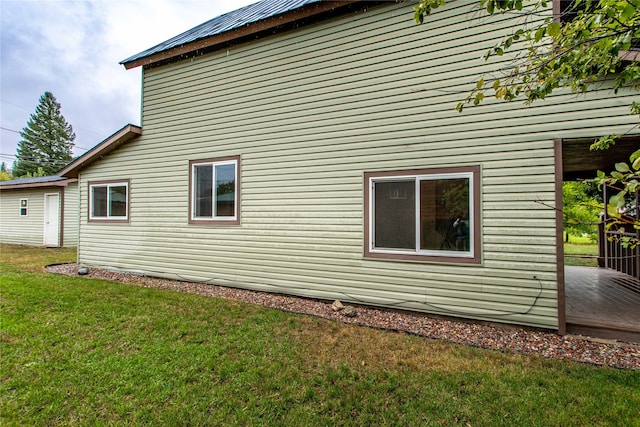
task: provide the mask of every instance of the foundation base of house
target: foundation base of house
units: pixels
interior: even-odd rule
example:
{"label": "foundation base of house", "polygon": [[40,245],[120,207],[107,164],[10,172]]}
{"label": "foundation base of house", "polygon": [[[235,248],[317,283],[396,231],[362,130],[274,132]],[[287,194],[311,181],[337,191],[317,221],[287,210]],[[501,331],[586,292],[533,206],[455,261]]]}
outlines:
{"label": "foundation base of house", "polygon": [[640,328],[630,328],[626,327],[622,328],[617,325],[613,325],[604,323],[599,323],[595,322],[588,324],[584,324],[587,322],[581,322],[580,324],[572,323],[566,323],[567,333],[574,335],[580,335],[592,337],[609,339],[628,342],[640,343]]}

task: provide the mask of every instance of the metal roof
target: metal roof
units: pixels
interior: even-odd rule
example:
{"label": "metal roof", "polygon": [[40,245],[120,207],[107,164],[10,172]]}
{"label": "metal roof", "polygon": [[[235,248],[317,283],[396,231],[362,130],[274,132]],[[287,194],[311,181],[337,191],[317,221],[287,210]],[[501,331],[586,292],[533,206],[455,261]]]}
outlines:
{"label": "metal roof", "polygon": [[0,186],[22,185],[25,184],[38,184],[51,183],[59,181],[64,181],[68,179],[61,176],[55,176],[34,177],[28,178],[21,178],[8,181],[4,181],[0,182]]}
{"label": "metal roof", "polygon": [[210,20],[155,46],[121,61],[120,64],[125,64],[137,60],[205,38],[220,34],[279,15],[301,8],[309,4],[321,2],[323,0],[263,0],[258,2],[219,16]]}

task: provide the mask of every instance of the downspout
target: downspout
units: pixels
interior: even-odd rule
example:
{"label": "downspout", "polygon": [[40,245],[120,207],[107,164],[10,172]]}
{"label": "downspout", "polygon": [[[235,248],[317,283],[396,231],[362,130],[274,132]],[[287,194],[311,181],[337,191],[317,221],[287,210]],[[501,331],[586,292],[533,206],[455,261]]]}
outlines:
{"label": "downspout", "polygon": [[64,219],[65,211],[65,186],[60,187],[60,218],[59,245],[61,248],[64,247],[64,233],[65,223]]}
{"label": "downspout", "polygon": [[81,217],[82,219],[81,212],[82,211],[81,204],[81,189],[80,172],[78,172],[77,190],[77,232],[76,237],[77,235],[76,252],[76,265],[79,266],[80,249],[80,245],[81,239],[80,240],[81,233],[80,235],[81,229]]}

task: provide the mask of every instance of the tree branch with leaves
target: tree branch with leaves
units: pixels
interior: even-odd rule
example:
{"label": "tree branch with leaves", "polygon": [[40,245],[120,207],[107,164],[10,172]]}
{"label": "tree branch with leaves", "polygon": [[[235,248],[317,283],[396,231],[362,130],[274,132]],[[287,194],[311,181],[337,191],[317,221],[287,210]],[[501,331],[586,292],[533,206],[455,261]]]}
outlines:
{"label": "tree branch with leaves", "polygon": [[616,163],[615,170],[608,175],[600,170],[594,180],[600,187],[607,186],[615,192],[609,199],[606,207],[607,211],[605,226],[606,231],[610,234],[611,238],[619,241],[623,247],[634,248],[640,244],[638,236],[640,232],[640,224],[638,200],[638,193],[640,189],[640,149],[631,154],[630,165],[624,162]]}
{"label": "tree branch with leaves", "polygon": [[[624,88],[640,89],[640,67],[637,62],[625,60],[624,53],[630,51],[640,39],[640,0],[576,0],[554,17],[550,10],[551,2],[546,0],[480,0],[479,5],[490,15],[517,12],[527,16],[544,18],[525,20],[486,52],[484,59],[511,54],[509,65],[495,74],[479,79],[466,98],[460,101],[456,108],[460,112],[468,105],[479,105],[488,95],[506,101],[521,99],[527,104],[543,99],[558,89],[565,88],[574,93],[583,93],[596,84],[611,80],[614,93]],[[419,24],[437,8],[445,5],[445,0],[420,0],[415,9],[414,18]],[[593,148],[603,149],[613,144],[620,135],[605,135],[593,144]],[[630,114],[640,115],[640,102],[633,101],[629,107]]]}
{"label": "tree branch with leaves", "polygon": [[[562,3],[551,13],[551,2],[547,0],[480,0],[478,6],[490,15],[510,13],[517,13],[526,18],[513,26],[513,30],[486,52],[484,60],[509,55],[507,65],[493,74],[480,78],[466,97],[457,104],[456,108],[460,113],[468,105],[479,105],[488,95],[503,101],[523,100],[526,105],[541,100],[560,89],[569,90],[575,94],[585,93],[594,86],[608,82],[615,95],[622,89],[640,90],[640,23],[640,0],[577,0]],[[616,193],[610,199],[607,206],[608,218],[606,225],[608,231],[615,231],[622,244],[632,248],[640,243],[637,237],[640,224],[638,217],[624,214],[625,209],[637,209],[637,193],[640,189],[638,182],[640,173],[640,149],[631,154],[630,163],[621,162],[616,164],[616,170],[609,174],[599,171],[594,182],[611,187]],[[446,5],[446,0],[420,0],[414,8],[414,18],[419,25],[438,8]],[[590,149],[607,149],[621,136],[613,134],[600,136],[592,145]],[[629,106],[629,112],[637,117],[628,133],[639,126],[640,102],[634,99]],[[628,234],[635,229],[636,237]]]}

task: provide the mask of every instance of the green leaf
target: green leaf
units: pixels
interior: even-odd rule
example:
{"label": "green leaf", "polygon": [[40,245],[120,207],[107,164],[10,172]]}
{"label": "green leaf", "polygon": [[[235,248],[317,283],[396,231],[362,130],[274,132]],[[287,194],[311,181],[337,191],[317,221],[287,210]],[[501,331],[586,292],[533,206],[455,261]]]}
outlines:
{"label": "green leaf", "polygon": [[609,199],[609,204],[616,207],[616,208],[620,208],[624,207],[625,203],[625,201],[626,191],[623,190],[613,196]]}
{"label": "green leaf", "polygon": [[625,163],[624,162],[620,162],[615,164],[615,169],[619,172],[629,172],[630,170],[629,166]]}
{"label": "green leaf", "polygon": [[617,180],[622,180],[624,179],[624,175],[621,173],[617,171],[613,171],[611,174],[611,177]]}
{"label": "green leaf", "polygon": [[482,78],[480,78],[477,83],[476,86],[476,87],[478,90],[482,89],[482,88],[484,84],[484,79]]}
{"label": "green leaf", "polygon": [[544,36],[546,32],[546,27],[543,26],[539,28],[538,29],[535,33],[534,40],[534,42],[539,42]]}
{"label": "green leaf", "polygon": [[624,175],[617,171],[613,171],[612,173],[611,171],[611,178],[615,179],[619,181],[623,179],[624,179]]}
{"label": "green leaf", "polygon": [[617,19],[623,23],[629,18],[634,15],[636,8],[629,3],[628,2],[620,14],[619,18]]}
{"label": "green leaf", "polygon": [[557,22],[551,22],[547,27],[547,33],[552,37],[557,37],[560,33],[561,25]]}
{"label": "green leaf", "polygon": [[618,207],[611,203],[610,202],[607,206],[607,216],[609,216],[611,218],[620,218],[620,212],[618,212]]}
{"label": "green leaf", "polygon": [[493,8],[495,7],[494,0],[489,0],[487,4],[486,11],[487,9],[488,14],[492,15],[493,14],[495,9]]}

